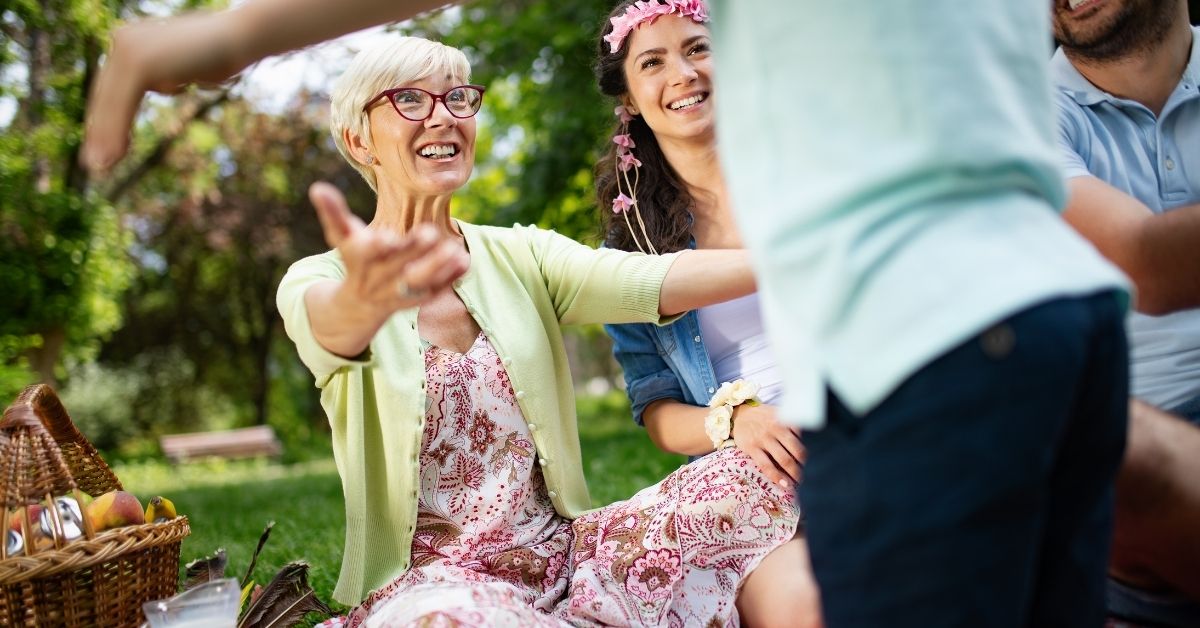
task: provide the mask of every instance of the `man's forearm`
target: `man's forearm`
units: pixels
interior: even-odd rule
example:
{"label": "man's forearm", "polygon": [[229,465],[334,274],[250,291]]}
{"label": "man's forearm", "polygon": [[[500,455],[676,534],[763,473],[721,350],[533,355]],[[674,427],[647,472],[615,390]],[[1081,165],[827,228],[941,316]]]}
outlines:
{"label": "man's forearm", "polygon": [[1144,203],[1095,177],[1085,176],[1070,180],[1071,197],[1063,217],[1132,279],[1137,289],[1137,309],[1145,313],[1157,315],[1200,306],[1200,217],[1200,204],[1181,207],[1159,214],[1153,213]]}

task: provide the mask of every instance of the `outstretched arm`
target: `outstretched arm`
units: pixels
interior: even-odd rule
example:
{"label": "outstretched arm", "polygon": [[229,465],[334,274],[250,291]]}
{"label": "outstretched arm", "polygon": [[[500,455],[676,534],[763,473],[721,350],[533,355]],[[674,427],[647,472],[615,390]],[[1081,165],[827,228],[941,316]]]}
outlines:
{"label": "outstretched arm", "polygon": [[196,12],[170,18],[129,24],[114,32],[110,53],[96,80],[89,102],[84,143],[81,154],[85,167],[102,172],[116,163],[126,152],[133,120],[146,91],[174,92],[191,82],[221,82],[257,60],[378,24],[400,20],[451,2],[444,0],[252,0],[236,8],[218,12]]}
{"label": "outstretched arm", "polygon": [[670,316],[709,305],[745,296],[754,292],[756,287],[748,253],[740,249],[683,250],[671,266],[661,286],[659,313],[665,316]]}
{"label": "outstretched arm", "polygon": [[434,293],[446,288],[466,271],[469,261],[465,252],[451,239],[439,239],[434,228],[419,227],[402,237],[389,232],[370,230],[350,212],[340,192],[329,184],[317,183],[310,190],[310,197],[317,210],[328,243],[340,250],[347,274],[341,281],[325,280],[310,286],[304,296],[313,336],[320,345],[330,352],[349,359],[362,353],[380,328],[392,314],[399,310],[418,306]]}
{"label": "outstretched arm", "polygon": [[1200,217],[1200,205],[1185,206],[1157,215],[1138,200],[1093,176],[1080,176],[1069,180],[1071,196],[1063,216],[1073,227],[1093,243],[1097,249],[1130,276],[1137,289],[1136,309],[1147,314],[1160,315],[1200,306]]}

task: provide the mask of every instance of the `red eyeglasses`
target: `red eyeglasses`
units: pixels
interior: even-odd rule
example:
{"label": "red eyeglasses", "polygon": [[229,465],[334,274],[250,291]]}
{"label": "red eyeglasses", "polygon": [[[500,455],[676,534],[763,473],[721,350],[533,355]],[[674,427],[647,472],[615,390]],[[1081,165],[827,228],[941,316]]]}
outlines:
{"label": "red eyeglasses", "polygon": [[473,117],[481,108],[485,87],[477,85],[462,85],[451,89],[444,93],[436,94],[416,87],[403,87],[384,90],[362,108],[366,111],[381,99],[387,99],[399,115],[408,120],[421,123],[431,117],[437,102],[441,101],[452,116],[462,119]]}

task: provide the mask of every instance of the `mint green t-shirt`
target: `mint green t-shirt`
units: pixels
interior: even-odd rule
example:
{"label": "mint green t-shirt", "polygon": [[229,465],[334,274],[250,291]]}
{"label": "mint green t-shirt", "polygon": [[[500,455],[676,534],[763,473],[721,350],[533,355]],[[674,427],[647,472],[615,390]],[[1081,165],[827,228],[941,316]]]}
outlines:
{"label": "mint green t-shirt", "polygon": [[783,417],[809,429],[823,425],[827,387],[856,413],[868,412],[924,365],[1001,319],[1049,299],[1128,288],[1127,279],[1058,217],[1065,198],[1054,142],[1055,127],[1047,65],[1052,51],[1046,0],[890,0],[865,4],[816,1],[714,0],[712,5],[719,135],[723,165],[734,196],[738,220],[758,273],[765,324],[784,377]]}

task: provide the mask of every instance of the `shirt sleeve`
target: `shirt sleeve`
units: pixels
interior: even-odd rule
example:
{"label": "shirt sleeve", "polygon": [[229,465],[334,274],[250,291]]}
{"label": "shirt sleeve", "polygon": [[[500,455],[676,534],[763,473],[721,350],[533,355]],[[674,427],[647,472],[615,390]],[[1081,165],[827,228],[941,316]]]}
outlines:
{"label": "shirt sleeve", "polygon": [[679,254],[651,255],[608,249],[594,249],[552,231],[531,227],[513,227],[528,240],[539,271],[551,297],[559,322],[567,324],[650,322],[665,324],[678,317],[664,317],[659,314],[660,289],[668,270]]}
{"label": "shirt sleeve", "polygon": [[301,360],[313,374],[318,388],[324,388],[333,374],[343,367],[352,366],[363,366],[371,363],[369,350],[356,359],[345,358],[327,350],[316,340],[311,327],[305,296],[307,290],[315,284],[327,280],[341,280],[344,276],[344,269],[333,251],[325,254],[307,257],[293,264],[282,279],[276,295],[276,304],[283,320],[286,333],[296,346]]}
{"label": "shirt sleeve", "polygon": [[1057,146],[1064,178],[1068,179],[1091,175],[1087,167],[1082,147],[1084,146],[1084,129],[1080,119],[1083,114],[1078,103],[1065,94],[1060,93],[1056,94],[1057,127]]}
{"label": "shirt sleeve", "polygon": [[660,399],[670,399],[685,402],[682,386],[678,378],[660,354],[653,337],[654,331],[648,324],[621,324],[617,325],[605,325],[605,330],[613,341],[613,355],[622,368],[628,397],[631,403],[633,418],[638,425],[644,425],[643,413],[647,406]]}

